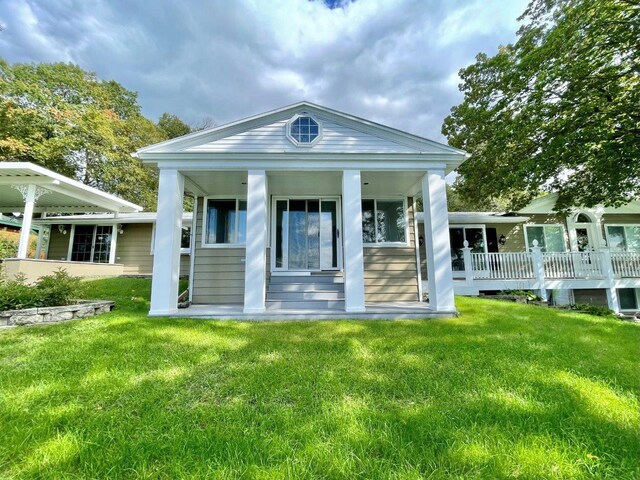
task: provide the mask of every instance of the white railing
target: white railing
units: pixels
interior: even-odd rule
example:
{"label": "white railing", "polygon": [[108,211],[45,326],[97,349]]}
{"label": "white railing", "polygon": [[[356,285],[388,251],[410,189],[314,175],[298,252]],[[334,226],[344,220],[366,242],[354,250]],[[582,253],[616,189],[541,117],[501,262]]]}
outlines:
{"label": "white railing", "polygon": [[535,278],[533,259],[530,252],[507,252],[503,253],[471,253],[474,280],[475,279],[531,279]]}
{"label": "white railing", "polygon": [[562,279],[567,278],[571,279],[590,278],[600,278],[604,276],[602,257],[601,252],[587,252],[542,253],[545,278]]}
{"label": "white railing", "polygon": [[611,258],[613,271],[615,276],[623,278],[640,278],[640,252],[611,252]]}

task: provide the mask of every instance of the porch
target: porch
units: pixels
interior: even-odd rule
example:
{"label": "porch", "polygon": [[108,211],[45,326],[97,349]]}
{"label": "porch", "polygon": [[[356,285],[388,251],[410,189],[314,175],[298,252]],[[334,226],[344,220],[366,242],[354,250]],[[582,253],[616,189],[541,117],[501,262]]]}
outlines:
{"label": "porch", "polygon": [[454,280],[454,291],[460,295],[477,295],[482,291],[509,290],[533,290],[538,292],[541,297],[547,298],[547,290],[605,289],[609,308],[617,313],[621,310],[618,294],[618,289],[640,289],[640,252],[610,251],[606,246],[597,251],[551,253],[543,252],[534,240],[534,247],[528,252],[477,253],[472,251],[466,241],[463,250],[463,276]]}

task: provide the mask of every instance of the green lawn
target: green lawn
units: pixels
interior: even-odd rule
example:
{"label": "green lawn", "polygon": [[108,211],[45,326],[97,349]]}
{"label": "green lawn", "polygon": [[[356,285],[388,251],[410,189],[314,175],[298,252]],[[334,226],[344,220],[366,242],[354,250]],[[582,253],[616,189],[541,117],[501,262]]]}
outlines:
{"label": "green lawn", "polygon": [[0,330],[0,478],[466,478],[638,478],[640,407],[640,326],[616,320],[495,301],[458,298],[461,317],[441,320],[407,321],[341,321],[261,323],[147,318],[149,281],[120,279],[92,282],[91,296],[116,299],[117,311],[92,319],[45,326]]}

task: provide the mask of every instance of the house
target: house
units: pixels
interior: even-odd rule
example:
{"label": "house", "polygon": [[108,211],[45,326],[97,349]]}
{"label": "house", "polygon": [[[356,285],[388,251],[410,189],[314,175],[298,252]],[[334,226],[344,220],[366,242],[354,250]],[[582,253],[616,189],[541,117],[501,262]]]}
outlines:
{"label": "house", "polygon": [[451,261],[456,295],[473,295],[501,290],[535,290],[555,304],[571,304],[590,303],[608,307],[617,312],[632,312],[640,310],[640,201],[634,200],[620,207],[575,208],[566,215],[559,215],[554,210],[557,194],[548,194],[535,200],[518,212],[505,214],[493,213],[449,213],[450,227]]}
{"label": "house", "polygon": [[[140,149],[134,155],[160,171],[150,315],[176,315],[180,261],[180,225],[185,194],[194,197],[194,231],[191,255],[190,295],[191,307],[179,315],[222,317],[288,318],[295,314],[329,319],[333,316],[402,317],[456,314],[449,247],[445,176],[468,158],[466,153],[455,148],[308,102],[303,102]],[[425,250],[416,247],[415,197],[423,197]],[[419,268],[421,253],[425,256],[429,303],[422,302]]]}

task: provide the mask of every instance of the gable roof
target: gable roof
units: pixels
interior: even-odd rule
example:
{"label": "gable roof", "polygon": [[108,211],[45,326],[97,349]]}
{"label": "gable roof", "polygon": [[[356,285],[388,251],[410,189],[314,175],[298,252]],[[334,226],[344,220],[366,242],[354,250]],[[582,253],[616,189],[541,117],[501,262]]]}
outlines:
{"label": "gable roof", "polygon": [[[557,201],[558,193],[551,193],[537,198],[532,201],[526,206],[518,211],[517,213],[524,214],[548,214],[555,213],[553,210]],[[576,211],[584,210],[585,211],[592,211],[607,214],[636,214],[640,215],[640,200],[632,200],[632,201],[619,207],[609,207],[599,206],[592,208],[575,208]]]}
{"label": "gable roof", "polygon": [[[469,156],[466,152],[444,144],[342,112],[305,101],[198,132],[196,132],[139,149],[134,155],[144,160],[154,160],[154,154],[187,153],[195,154],[236,153],[284,153],[291,151],[307,153],[382,153],[427,155],[432,154],[458,157],[460,163]],[[326,139],[322,139],[313,147],[299,147],[285,140],[284,127],[290,118],[299,113],[306,113],[316,117],[324,124]]]}

